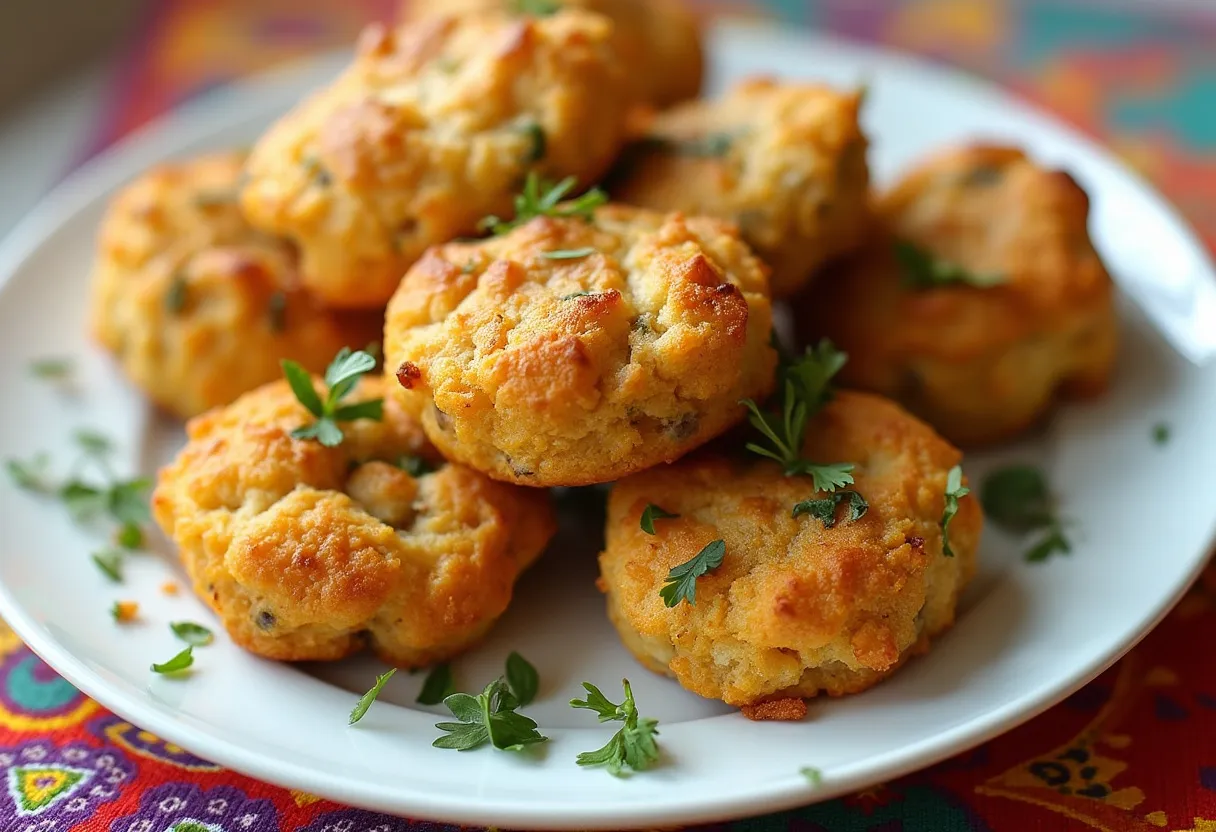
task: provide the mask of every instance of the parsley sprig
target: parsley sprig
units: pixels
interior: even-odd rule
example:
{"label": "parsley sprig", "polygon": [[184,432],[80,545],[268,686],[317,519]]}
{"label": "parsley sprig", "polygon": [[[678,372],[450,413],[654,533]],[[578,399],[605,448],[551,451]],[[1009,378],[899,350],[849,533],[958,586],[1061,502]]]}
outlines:
{"label": "parsley sprig", "polygon": [[1012,465],[993,472],[985,479],[981,491],[981,504],[986,515],[999,526],[1012,533],[1025,535],[1038,532],[1043,534],[1024,554],[1025,561],[1033,562],[1045,561],[1055,553],[1067,554],[1072,551],[1072,545],[1064,530],[1065,523],[1059,515],[1055,499],[1041,470],[1029,465]]}
{"label": "parsley sprig", "polygon": [[571,175],[554,184],[543,179],[534,171],[528,174],[522,192],[514,199],[515,219],[507,221],[493,215],[483,218],[478,224],[478,230],[489,231],[495,236],[501,235],[537,217],[544,216],[559,218],[578,218],[590,222],[594,215],[594,210],[608,201],[607,193],[598,188],[593,188],[580,196],[567,202],[561,201],[577,186],[577,179]]}
{"label": "parsley sprig", "polygon": [[348,724],[353,725],[359,722],[367,713],[371,706],[377,699],[387,684],[397,672],[397,668],[393,668],[378,676],[372,688],[359,699],[350,715]]}
{"label": "parsley sprig", "polygon": [[366,419],[377,421],[382,419],[383,399],[377,399],[346,405],[340,404],[353,390],[361,377],[376,368],[376,358],[366,351],[343,348],[329,365],[324,376],[327,392],[325,399],[321,399],[313,385],[311,374],[296,362],[284,359],[281,363],[286,378],[297,399],[317,419],[311,424],[302,426],[292,431],[291,437],[301,440],[315,439],[327,448],[337,446],[343,441],[344,435],[338,423]]}
{"label": "parsley sprig", "polygon": [[831,492],[826,498],[805,500],[794,505],[793,516],[797,517],[803,514],[808,514],[821,522],[826,530],[833,528],[837,522],[837,508],[843,503],[848,503],[845,518],[846,522],[853,522],[865,515],[869,508],[868,503],[858,492],[851,490]]}
{"label": "parsley sprig", "polygon": [[785,476],[810,475],[816,490],[830,492],[854,483],[852,463],[816,463],[802,457],[802,450],[808,421],[830,400],[832,393],[830,382],[847,361],[847,355],[837,349],[825,338],[815,347],[808,347],[805,354],[782,368],[783,394],[780,414],[765,413],[751,398],[740,402],[750,410],[749,422],[769,441],[769,447],[755,442],[746,444],[747,450],[782,464]]}
{"label": "parsley sprig", "polygon": [[724,540],[719,539],[708,544],[690,560],[671,569],[667,577],[665,586],[659,592],[667,607],[675,607],[682,601],[687,601],[691,606],[696,604],[696,583],[698,578],[719,567],[723,561],[726,549]]}
{"label": "parsley sprig", "polygon": [[588,695],[585,700],[571,699],[570,707],[595,711],[601,723],[615,721],[625,723],[605,746],[595,751],[580,753],[576,761],[579,766],[605,766],[612,776],[623,776],[627,768],[635,772],[641,772],[652,766],[659,759],[657,720],[640,717],[629,681],[622,681],[625,697],[624,701],[619,705],[613,703],[594,685],[588,682],[582,684]]}
{"label": "parsley sprig", "polygon": [[532,745],[545,742],[548,738],[540,734],[534,721],[518,712],[521,702],[505,679],[500,678],[487,685],[483,692],[475,696],[464,693],[456,693],[444,699],[444,704],[459,721],[439,723],[435,726],[446,733],[432,742],[434,747],[464,751],[474,750],[488,744],[501,750],[520,751]]}
{"label": "parsley sprig", "polygon": [[947,557],[955,557],[949,541],[949,525],[959,509],[959,500],[970,493],[970,489],[962,485],[962,466],[956,465],[948,472],[945,494],[945,506],[940,523],[942,534],[943,555]]}
{"label": "parsley sprig", "polygon": [[925,249],[905,240],[899,240],[894,243],[894,251],[901,270],[904,286],[915,289],[925,289],[956,284],[964,284],[980,288],[988,288],[1006,283],[1005,275],[973,272],[956,263],[936,257]]}

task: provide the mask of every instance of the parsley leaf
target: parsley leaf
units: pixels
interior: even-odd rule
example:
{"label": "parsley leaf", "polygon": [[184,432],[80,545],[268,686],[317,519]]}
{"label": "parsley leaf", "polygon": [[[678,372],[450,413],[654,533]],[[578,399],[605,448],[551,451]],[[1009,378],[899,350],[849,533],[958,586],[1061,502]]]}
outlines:
{"label": "parsley leaf", "polygon": [[393,668],[378,677],[371,689],[360,698],[350,715],[348,724],[353,725],[359,722],[366,714],[378,697],[387,683],[397,672],[397,668]]}
{"label": "parsley leaf", "polygon": [[970,272],[958,264],[937,258],[926,250],[910,242],[901,240],[894,243],[895,254],[902,272],[903,283],[907,288],[924,289],[960,283],[980,288],[989,288],[1007,282],[1006,276],[998,274],[985,274]]}
{"label": "parsley leaf", "polygon": [[519,703],[521,707],[526,706],[534,700],[539,689],[539,674],[533,666],[517,652],[513,651],[508,657],[506,663],[506,678],[511,691]]}
{"label": "parsley leaf", "polygon": [[796,504],[793,510],[794,518],[806,513],[821,522],[826,530],[836,526],[836,511],[838,506],[847,501],[848,507],[845,520],[851,522],[860,519],[869,509],[868,503],[858,492],[850,490],[832,492],[826,498],[805,500]]}
{"label": "parsley leaf", "polygon": [[296,362],[284,359],[281,363],[287,381],[297,399],[316,419],[312,424],[302,426],[292,431],[291,437],[300,440],[315,439],[326,447],[335,447],[343,441],[344,435],[338,423],[367,419],[377,421],[382,420],[383,406],[382,398],[349,405],[340,404],[352,392],[362,376],[376,368],[375,356],[363,350],[353,351],[343,347],[326,370],[324,380],[328,388],[326,397],[323,401],[314,386],[311,374]]}
{"label": "parsley leaf", "polygon": [[586,257],[596,253],[596,249],[592,247],[583,247],[583,248],[564,250],[555,250],[540,253],[539,257],[552,260],[567,260],[578,259]]}
{"label": "parsley leaf", "polygon": [[957,513],[959,506],[959,500],[970,493],[970,489],[962,485],[962,467],[956,464],[948,473],[945,495],[945,506],[940,523],[942,534],[943,555],[947,557],[955,557],[949,542],[949,526],[951,521]]}
{"label": "parsley leaf", "polygon": [[159,664],[151,664],[151,670],[156,673],[163,675],[172,675],[181,673],[191,667],[194,664],[193,653],[194,646],[186,646],[186,648],[167,662]]}
{"label": "parsley leaf", "polygon": [[205,647],[214,642],[214,633],[204,626],[191,622],[171,622],[170,627],[175,636],[182,641],[193,647]]}
{"label": "parsley leaf", "polygon": [[994,472],[984,481],[981,491],[981,504],[986,515],[999,526],[1010,532],[1023,535],[1041,530],[1045,535],[1027,550],[1023,558],[1029,562],[1043,562],[1056,553],[1067,554],[1072,551],[1071,543],[1065,534],[1064,523],[1057,514],[1056,503],[1043,474],[1039,469],[1026,465],[1012,465]]}
{"label": "parsley leaf", "polygon": [[106,502],[107,510],[113,519],[122,524],[137,525],[150,522],[151,518],[147,494],[153,484],[151,480],[146,478],[137,478],[131,480],[119,481],[111,485],[106,493]]}
{"label": "parsley leaf", "polygon": [[750,412],[749,423],[771,443],[768,447],[757,443],[747,443],[746,448],[753,453],[772,459],[782,465],[786,476],[808,475],[813,478],[816,490],[833,491],[854,482],[852,463],[818,464],[805,459],[801,456],[808,420],[830,400],[832,394],[831,381],[847,361],[847,355],[838,350],[825,338],[814,348],[808,347],[804,355],[781,368],[780,375],[784,386],[781,415],[764,412],[751,398],[741,402]]}
{"label": "parsley leaf", "polygon": [[668,519],[679,518],[678,514],[670,513],[658,505],[652,504],[648,504],[644,509],[641,515],[640,524],[641,530],[647,534],[652,535],[656,534],[654,525],[654,521],[658,519]]}
{"label": "parsley leaf", "polygon": [[122,565],[124,557],[123,553],[117,549],[107,548],[93,554],[92,560],[99,570],[111,581],[115,583],[122,583],[123,579],[122,570]]}
{"label": "parsley leaf", "polygon": [[578,182],[572,175],[555,184],[544,180],[534,171],[529,173],[525,181],[523,192],[514,198],[515,218],[508,222],[496,216],[487,216],[478,223],[478,230],[489,231],[496,236],[504,234],[536,217],[543,216],[559,218],[579,218],[590,223],[594,215],[594,210],[609,201],[606,193],[598,188],[593,188],[580,196],[567,202],[561,202]]}
{"label": "parsley leaf", "polygon": [[456,692],[453,675],[449,664],[443,663],[432,667],[425,680],[421,691],[416,699],[417,703],[425,705],[438,705],[446,698]]}
{"label": "parsley leaf", "polygon": [[72,374],[73,368],[71,360],[66,358],[40,358],[31,362],[29,366],[30,373],[37,378],[50,381],[61,381],[66,379]]}
{"label": "parsley leaf", "polygon": [[671,569],[666,579],[667,583],[661,590],[660,594],[667,607],[671,608],[686,600],[691,605],[695,605],[696,595],[696,580],[722,564],[726,549],[724,540],[719,539],[708,544],[692,559]]}
{"label": "parsley leaf", "polygon": [[124,523],[119,529],[115,537],[115,542],[124,549],[129,550],[135,550],[142,547],[144,538],[143,532],[141,528],[138,524],[130,523]]}
{"label": "parsley leaf", "polygon": [[39,453],[28,461],[13,459],[6,460],[5,467],[14,484],[25,490],[43,494],[48,494],[54,491],[54,485],[48,480],[49,456],[45,453]]}
{"label": "parsley leaf", "polygon": [[641,772],[652,766],[659,759],[657,719],[640,718],[630,684],[627,679],[622,681],[625,697],[621,705],[611,703],[596,686],[588,682],[582,684],[588,695],[585,700],[571,699],[570,707],[595,711],[601,723],[613,721],[624,722],[623,726],[605,746],[595,751],[580,753],[576,759],[578,766],[605,766],[613,776],[623,776],[626,768],[636,772]]}
{"label": "parsley leaf", "polygon": [[520,704],[503,678],[490,683],[478,696],[461,693],[452,694],[443,702],[459,721],[439,723],[435,726],[446,733],[433,742],[434,747],[464,751],[476,749],[488,743],[501,750],[518,751],[531,745],[547,741],[547,737],[540,734],[534,721],[516,712]]}
{"label": "parsley leaf", "polygon": [[87,454],[97,457],[107,456],[113,449],[113,444],[109,438],[97,432],[85,429],[75,431],[74,437],[76,442]]}

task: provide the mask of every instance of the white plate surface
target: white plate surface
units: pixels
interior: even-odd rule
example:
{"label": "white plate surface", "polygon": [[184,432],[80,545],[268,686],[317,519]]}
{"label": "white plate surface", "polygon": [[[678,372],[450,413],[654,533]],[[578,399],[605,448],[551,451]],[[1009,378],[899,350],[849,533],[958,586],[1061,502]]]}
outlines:
{"label": "white plate surface", "polygon": [[[518,828],[607,828],[679,824],[764,813],[844,793],[934,762],[1004,731],[1051,705],[1104,669],[1159,620],[1197,574],[1216,528],[1216,429],[1216,368],[1198,369],[1172,350],[1132,303],[1123,302],[1124,345],[1113,390],[1097,403],[1067,408],[1034,441],[966,461],[973,480],[999,462],[1023,458],[1044,463],[1076,524],[1075,554],[1037,567],[1021,563],[1018,544],[990,530],[983,541],[981,574],[964,598],[959,623],[932,651],[871,692],[844,700],[814,703],[805,722],[757,724],[639,668],[616,641],[593,585],[598,519],[568,513],[561,536],[520,585],[517,600],[487,643],[456,666],[462,689],[478,688],[499,673],[507,652],[517,648],[539,666],[542,698],[528,710],[552,739],[536,756],[434,750],[436,710],[412,705],[422,677],[400,674],[359,727],[346,726],[347,713],[381,668],[366,659],[319,667],[280,666],[245,655],[225,639],[198,653],[197,672],[181,682],[154,677],[147,668],[177,651],[166,621],[211,618],[193,597],[168,598],[157,590],[169,578],[183,579],[167,544],[130,563],[125,587],[110,586],[87,560],[100,539],[68,522],[62,509],[0,483],[0,612],[41,656],[77,686],[122,716],[204,757],[259,778],[353,804],[409,816]],[[68,180],[0,248],[0,459],[51,450],[62,471],[73,455],[70,437],[76,427],[98,428],[118,441],[120,469],[151,473],[182,440],[179,427],[157,418],[84,335],[87,278],[94,236],[108,194],[156,160],[250,142],[266,124],[339,64],[336,57],[219,94],[144,131]],[[954,140],[983,137],[1021,141],[1043,160],[1069,169],[1093,196],[1096,241],[1128,294],[1213,285],[1212,271],[1195,239],[1160,198],[1091,143],[1016,101],[966,78],[901,57],[789,32],[723,27],[714,34],[715,85],[754,71],[872,86],[866,114],[877,180],[884,182],[920,154]],[[611,731],[565,705],[586,678],[614,694],[623,675],[631,679],[644,712],[662,720],[663,763],[656,770],[624,780],[574,766],[575,753],[603,745]],[[30,378],[28,361],[48,355],[75,357],[79,382],[73,393]],[[145,624],[118,630],[107,610],[119,596],[141,601]],[[1157,447],[1149,435],[1158,420],[1172,425],[1173,441]],[[798,772],[805,765],[821,769],[824,783],[813,791]]]}

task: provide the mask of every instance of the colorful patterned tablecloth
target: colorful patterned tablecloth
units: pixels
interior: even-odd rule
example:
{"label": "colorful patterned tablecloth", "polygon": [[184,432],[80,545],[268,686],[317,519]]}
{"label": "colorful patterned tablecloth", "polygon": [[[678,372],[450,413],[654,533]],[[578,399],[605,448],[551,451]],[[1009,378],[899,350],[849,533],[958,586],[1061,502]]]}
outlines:
{"label": "colorful patterned tablecloth", "polygon": [[[943,764],[850,797],[790,812],[706,828],[739,832],[1031,832],[1129,831],[1216,832],[1216,572],[1215,567],[1160,627],[1119,664],[1063,703],[1022,727]],[[1102,2],[931,0],[892,3],[887,0],[770,0],[766,3],[702,1],[705,14],[775,15],[858,39],[894,45],[966,67],[1012,87],[1104,141],[1164,189],[1216,250],[1216,3]],[[453,827],[374,815],[252,780],[210,764],[102,710],[53,673],[0,625],[0,832],[422,832]],[[169,107],[233,78],[277,62],[350,41],[366,19],[388,17],[395,0],[166,0],[158,5],[131,50],[106,119],[90,148],[96,150]]]}

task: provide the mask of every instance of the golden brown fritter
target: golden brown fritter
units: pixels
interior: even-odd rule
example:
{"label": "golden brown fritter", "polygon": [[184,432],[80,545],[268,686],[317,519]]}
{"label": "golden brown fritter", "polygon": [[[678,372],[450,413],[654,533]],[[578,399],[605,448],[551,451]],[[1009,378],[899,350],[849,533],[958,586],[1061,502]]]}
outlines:
{"label": "golden brown fritter", "polygon": [[[517,576],[540,554],[556,528],[546,493],[499,484],[461,465],[442,463],[417,424],[392,401],[385,402],[383,420],[343,423],[346,441],[334,448],[290,437],[291,431],[311,419],[284,381],[265,386],[188,424],[189,443],[160,475],[152,503],[156,521],[177,545],[197,594],[214,609],[237,645],[268,658],[293,661],[338,659],[368,646],[388,663],[405,667],[429,665],[460,653],[481,637],[507,608]],[[398,465],[404,454],[426,457],[438,470],[413,476]],[[364,379],[351,403],[383,395],[384,378]]]}
{"label": "golden brown fritter", "polygon": [[843,93],[823,86],[754,79],[740,83],[719,101],[690,103],[657,115],[643,138],[629,146],[614,175],[611,191],[621,201],[660,210],[677,210],[737,221],[747,241],[772,268],[771,284],[774,297],[787,297],[802,287],[822,264],[861,245],[867,222],[867,142],[858,121],[861,93]]}
{"label": "golden brown fritter", "polygon": [[526,13],[530,8],[544,13],[564,7],[579,8],[604,15],[613,21],[613,43],[619,55],[635,98],[661,108],[697,96],[705,69],[700,27],[696,17],[681,0],[406,0],[401,8],[407,21],[416,21],[442,14],[457,14],[499,12]]}
{"label": "golden brown fritter", "polygon": [[[851,521],[841,505],[832,529],[811,515],[792,516],[796,503],[818,497],[808,477],[785,477],[777,463],[705,451],[669,466],[660,466],[617,483],[609,500],[605,551],[601,556],[601,588],[607,593],[609,613],[625,644],[646,667],[675,677],[687,690],[740,707],[826,692],[833,695],[861,692],[893,672],[906,657],[928,650],[930,638],[951,626],[959,593],[973,574],[983,516],[974,497],[963,497],[949,530],[953,557],[943,556],[941,525],[948,471],[961,460],[958,451],[894,403],[868,393],[841,392],[810,422],[803,451],[809,460],[854,462],[855,489],[870,505],[864,516]],[[722,565],[696,581],[695,603],[667,608],[660,594],[670,569],[687,562],[715,539],[726,542]],[[640,516],[649,503],[680,517],[655,521],[655,536],[641,531]],[[752,710],[755,718],[779,718],[792,708]]]}
{"label": "golden brown fritter", "polygon": [[236,152],[161,165],[130,184],[115,197],[102,223],[92,286],[91,328],[95,338],[116,356],[125,374],[155,402],[183,419],[232,401],[241,394],[280,376],[280,359],[292,358],[313,371],[321,371],[343,346],[360,347],[381,338],[382,323],[377,313],[336,313],[322,309],[298,285],[295,253],[287,243],[256,232],[244,220],[237,206],[236,191],[244,157]]}
{"label": "golden brown fritter", "polygon": [[477,242],[452,244],[434,249],[407,274],[390,305],[386,327],[386,370],[396,370],[406,408],[419,415],[428,436],[444,454],[499,479],[537,486],[580,485],[605,482],[678,457],[728,429],[745,415],[739,399],[764,396],[772,387],[775,353],[770,345],[771,313],[765,270],[727,222],[610,205],[595,212],[594,220],[539,217],[503,236]]}
{"label": "golden brown fritter", "polygon": [[[1088,198],[1068,173],[1040,168],[1016,148],[976,146],[948,151],[923,162],[877,203],[885,228],[861,255],[825,276],[799,303],[802,330],[809,340],[827,335],[851,356],[841,375],[843,383],[894,396],[953,441],[970,446],[1011,438],[1039,420],[1058,394],[1089,396],[1104,390],[1114,363],[1117,337],[1113,284],[1087,234]],[[937,269],[961,268],[970,274],[1004,282],[984,288],[957,282],[923,288],[912,287],[895,249],[909,243],[935,261]]]}
{"label": "golden brown fritter", "polygon": [[509,213],[513,196],[530,170],[556,180],[571,175],[586,184],[599,178],[620,148],[628,101],[624,77],[610,42],[611,22],[599,15],[567,10],[545,18],[496,15],[434,18],[392,31],[373,26],[363,34],[354,63],[332,84],[309,98],[270,129],[252,150],[240,203],[253,225],[290,238],[301,246],[303,283],[333,307],[382,307],[406,270],[429,246],[472,232],[483,215]]}

